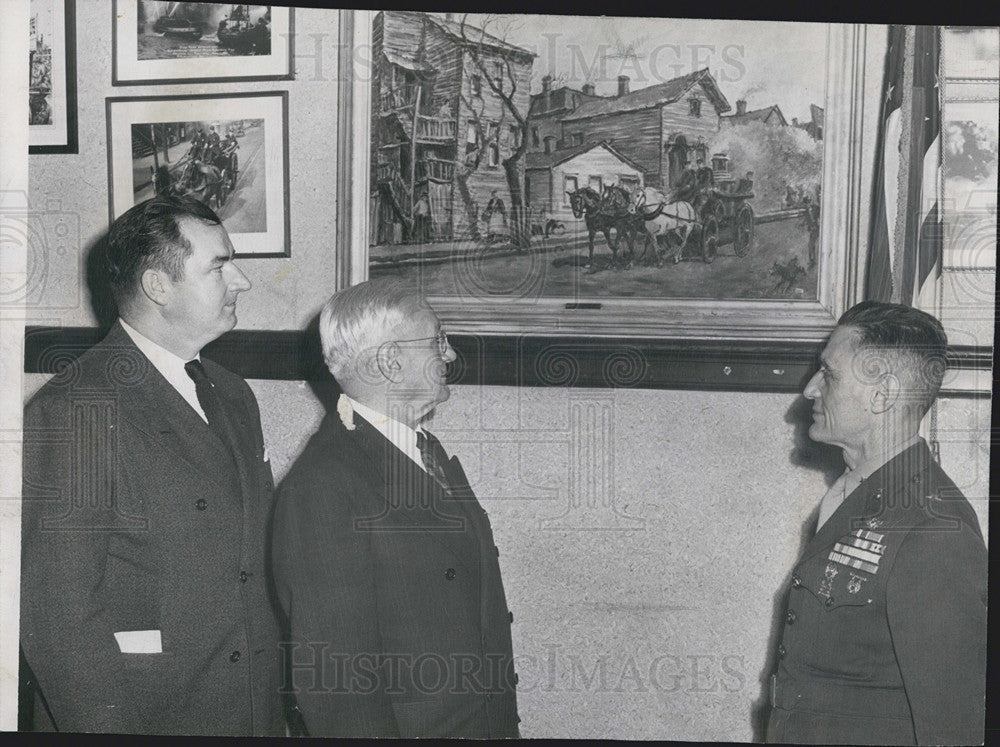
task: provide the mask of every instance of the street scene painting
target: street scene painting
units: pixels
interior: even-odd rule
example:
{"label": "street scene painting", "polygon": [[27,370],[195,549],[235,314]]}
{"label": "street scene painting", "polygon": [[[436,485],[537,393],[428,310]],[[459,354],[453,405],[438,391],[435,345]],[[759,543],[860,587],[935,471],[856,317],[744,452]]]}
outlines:
{"label": "street scene painting", "polygon": [[164,0],[115,0],[113,81],[116,85],[187,80],[291,79],[292,9],[258,4],[186,2],[168,2]]}
{"label": "street scene painting", "polygon": [[29,145],[32,153],[55,152],[76,152],[75,60],[70,57],[73,51],[73,0],[31,0],[29,27],[29,83],[28,87],[29,119],[28,123]]}
{"label": "street scene painting", "polygon": [[212,208],[223,220],[228,230],[237,233],[263,232],[267,230],[264,187],[266,183],[265,132],[263,119],[243,119],[131,124],[133,163],[133,200],[139,202],[160,193],[194,197]]}
{"label": "street scene painting", "polygon": [[374,16],[372,45],[369,240],[369,274],[419,277],[426,294],[460,296],[472,276],[480,293],[511,294],[542,266],[540,295],[696,299],[817,300],[821,245],[828,29],[824,24],[678,19],[463,14],[385,11]]}
{"label": "street scene painting", "polygon": [[112,163],[111,181],[113,218],[131,206],[157,194],[183,195],[199,200],[217,213],[232,238],[238,255],[287,256],[287,188],[286,93],[274,93],[120,99],[109,99],[109,147]]}

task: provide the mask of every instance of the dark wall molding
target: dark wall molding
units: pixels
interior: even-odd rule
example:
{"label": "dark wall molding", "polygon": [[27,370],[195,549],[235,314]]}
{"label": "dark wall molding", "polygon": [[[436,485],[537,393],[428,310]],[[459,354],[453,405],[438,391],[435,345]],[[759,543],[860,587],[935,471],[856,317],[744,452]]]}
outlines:
{"label": "dark wall molding", "polygon": [[[560,337],[448,335],[459,357],[449,370],[450,384],[543,387],[585,387],[763,392],[800,392],[815,370],[821,343],[781,341],[741,342],[718,340],[670,340],[639,338],[572,338]],[[330,380],[315,332],[239,330],[228,333],[204,348],[204,355],[247,379],[303,381]],[[62,366],[78,357],[103,337],[102,329],[86,327],[26,327],[24,373],[54,373]],[[992,363],[992,348],[956,347],[949,349],[949,367],[956,369],[989,370]],[[967,392],[963,396],[990,397],[990,392]]]}

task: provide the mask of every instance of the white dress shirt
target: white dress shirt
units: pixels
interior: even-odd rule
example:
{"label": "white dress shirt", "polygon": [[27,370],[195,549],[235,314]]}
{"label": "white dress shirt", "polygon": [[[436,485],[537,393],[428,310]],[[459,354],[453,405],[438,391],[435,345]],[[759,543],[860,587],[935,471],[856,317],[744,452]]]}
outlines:
{"label": "white dress shirt", "polygon": [[[118,319],[123,328],[143,354],[147,357],[154,366],[207,424],[208,420],[198,401],[195,384],[185,370],[186,361],[141,334],[122,319]],[[201,360],[198,355],[195,359]]]}
{"label": "white dress shirt", "polygon": [[896,456],[907,449],[919,440],[919,435],[915,435],[909,439],[897,445],[875,463],[868,461],[858,464],[853,470],[848,468],[829,489],[821,500],[820,509],[817,525],[817,532],[849,495],[868,477]]}
{"label": "white dress shirt", "polygon": [[428,472],[417,445],[417,431],[409,426],[345,395],[341,395],[349,401],[356,415],[360,415],[367,421],[398,449],[408,457],[424,471]]}

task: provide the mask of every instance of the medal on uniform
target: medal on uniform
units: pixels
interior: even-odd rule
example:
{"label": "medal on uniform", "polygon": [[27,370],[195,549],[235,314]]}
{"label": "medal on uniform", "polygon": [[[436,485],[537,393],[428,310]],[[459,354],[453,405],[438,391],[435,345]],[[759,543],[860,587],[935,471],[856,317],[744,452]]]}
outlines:
{"label": "medal on uniform", "polygon": [[821,582],[818,594],[829,598],[832,587],[833,580],[838,573],[838,569],[834,563],[828,562],[824,571],[825,579]]}
{"label": "medal on uniform", "polygon": [[861,590],[861,586],[864,581],[868,580],[867,577],[858,576],[853,573],[850,573],[851,578],[847,586],[847,591],[851,594],[856,594]]}

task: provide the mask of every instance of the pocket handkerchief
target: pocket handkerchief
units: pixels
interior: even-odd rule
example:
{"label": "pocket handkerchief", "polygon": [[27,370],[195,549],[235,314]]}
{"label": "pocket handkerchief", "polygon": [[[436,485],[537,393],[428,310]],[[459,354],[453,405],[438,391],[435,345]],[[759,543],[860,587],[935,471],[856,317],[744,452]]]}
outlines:
{"label": "pocket handkerchief", "polygon": [[135,654],[149,654],[162,653],[161,630],[143,630],[141,631],[123,631],[114,633],[119,648],[122,653]]}

